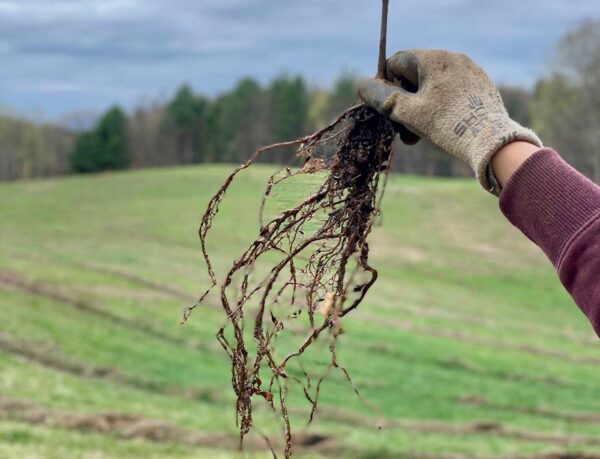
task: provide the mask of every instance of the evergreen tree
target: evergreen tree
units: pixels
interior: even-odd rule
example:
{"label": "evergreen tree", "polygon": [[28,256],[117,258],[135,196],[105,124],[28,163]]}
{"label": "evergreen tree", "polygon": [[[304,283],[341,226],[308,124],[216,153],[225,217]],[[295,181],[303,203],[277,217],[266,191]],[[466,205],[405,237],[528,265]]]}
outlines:
{"label": "evergreen tree", "polygon": [[177,91],[175,97],[168,106],[168,112],[174,123],[177,141],[177,152],[179,163],[190,163],[194,161],[199,162],[203,160],[205,152],[203,147],[205,134],[204,129],[207,101],[203,98],[195,95],[191,87],[187,84],[183,84]]}
{"label": "evergreen tree", "polygon": [[216,160],[223,161],[241,162],[247,158],[252,151],[261,146],[271,142],[271,135],[267,120],[266,103],[264,91],[256,81],[250,78],[245,78],[240,81],[232,91],[223,95],[216,100],[210,117],[210,133],[214,140],[211,150],[215,152]]}
{"label": "evergreen tree", "polygon": [[108,111],[100,121],[96,129],[97,134],[100,147],[100,156],[99,163],[101,170],[124,169],[130,165],[131,159],[127,139],[127,122],[126,117],[122,110],[116,105]]}
{"label": "evergreen tree", "polygon": [[93,131],[84,133],[79,136],[69,157],[71,169],[75,172],[92,172],[108,170],[123,169],[129,167],[131,160],[127,136],[127,121],[124,113],[118,106],[114,106],[102,117]]}
{"label": "evergreen tree", "polygon": [[95,132],[86,132],[79,135],[76,140],[73,150],[69,157],[70,165],[72,172],[84,173],[95,172],[101,170],[97,160],[101,156],[99,140]]}
{"label": "evergreen tree", "polygon": [[349,72],[343,72],[334,83],[333,89],[329,96],[327,115],[328,121],[330,121],[350,107],[358,103],[357,88],[357,80],[356,76]]}
{"label": "evergreen tree", "polygon": [[304,81],[301,76],[291,77],[283,75],[274,80],[269,88],[270,102],[270,109],[274,141],[279,142],[291,140],[300,137],[306,133],[308,115],[309,97]]}

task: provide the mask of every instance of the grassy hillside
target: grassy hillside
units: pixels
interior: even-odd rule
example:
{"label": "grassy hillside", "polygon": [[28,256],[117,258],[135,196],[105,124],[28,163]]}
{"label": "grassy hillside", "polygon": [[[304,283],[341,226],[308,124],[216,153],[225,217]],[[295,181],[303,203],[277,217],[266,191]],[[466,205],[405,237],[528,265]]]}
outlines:
{"label": "grassy hillside", "polygon": [[[3,184],[0,193],[0,458],[237,458],[233,399],[227,359],[213,336],[224,319],[220,310],[209,304],[198,309],[184,328],[178,325],[182,308],[192,303],[208,282],[200,256],[196,230],[206,203],[230,167],[204,166]],[[366,403],[361,402],[340,375],[333,375],[322,390],[322,408],[315,423],[306,427],[307,404],[299,397],[292,400],[295,431],[306,445],[302,457],[537,457],[550,453],[597,452],[600,446],[600,350],[586,321],[560,286],[553,270],[540,251],[502,219],[494,198],[479,190],[475,181],[421,179],[398,176],[392,177],[384,204],[383,224],[372,234],[372,264],[380,270],[380,279],[362,306],[344,322],[347,333],[340,338],[339,359],[350,372]],[[218,217],[210,248],[220,272],[256,233],[256,204],[270,169],[258,167],[245,173],[232,189]],[[263,409],[258,413],[256,433],[278,434],[277,419]],[[249,437],[247,457],[268,457],[259,434]]]}

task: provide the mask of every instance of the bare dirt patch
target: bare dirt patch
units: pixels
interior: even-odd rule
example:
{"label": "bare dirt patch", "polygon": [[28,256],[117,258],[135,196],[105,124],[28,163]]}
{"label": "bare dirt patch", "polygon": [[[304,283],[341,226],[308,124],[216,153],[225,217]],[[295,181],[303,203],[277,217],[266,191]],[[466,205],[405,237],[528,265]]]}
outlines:
{"label": "bare dirt patch", "polygon": [[[431,420],[402,420],[396,421],[383,418],[377,418],[361,415],[337,408],[323,407],[316,412],[320,418],[349,425],[375,429],[399,429],[423,433],[438,433],[454,435],[481,434],[563,446],[579,446],[600,445],[600,438],[591,436],[563,434],[552,432],[545,432],[511,428],[497,422],[484,420],[459,423],[453,423]],[[540,458],[545,456],[534,456]]]}
{"label": "bare dirt patch", "polygon": [[600,456],[596,455],[592,455],[579,453],[570,453],[552,453],[543,455],[518,458],[515,459],[599,459]]}
{"label": "bare dirt patch", "polygon": [[437,421],[401,421],[396,425],[404,429],[419,432],[431,432],[460,435],[469,434],[490,434],[495,436],[564,446],[583,446],[600,445],[600,438],[582,435],[568,435],[551,432],[547,432],[513,429],[496,422],[490,421],[476,421],[472,422],[451,424]]}
{"label": "bare dirt patch", "polygon": [[570,413],[553,410],[548,408],[530,407],[495,403],[490,401],[484,397],[480,396],[469,396],[458,399],[459,403],[467,405],[488,407],[494,409],[520,413],[533,415],[555,419],[573,422],[600,424],[600,413]]}
{"label": "bare dirt patch", "polygon": [[[88,415],[51,410],[27,401],[15,400],[0,398],[0,419],[4,419],[22,422],[85,432],[107,434],[122,439],[141,439],[154,442],[169,442],[187,445],[223,449],[238,449],[240,445],[239,438],[225,433],[208,433],[193,429],[184,428],[165,421],[146,418],[138,415],[118,413],[104,413]],[[294,438],[294,443],[298,450],[327,453],[336,450],[336,442],[332,437],[320,434],[299,434]],[[268,449],[266,442],[259,438],[249,437],[244,440],[244,450],[264,450]]]}

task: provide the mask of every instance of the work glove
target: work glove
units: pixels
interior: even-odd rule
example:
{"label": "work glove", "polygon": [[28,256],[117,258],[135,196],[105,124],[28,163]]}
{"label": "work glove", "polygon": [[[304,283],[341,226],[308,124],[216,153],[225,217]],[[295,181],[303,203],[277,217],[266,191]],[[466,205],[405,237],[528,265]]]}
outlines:
{"label": "work glove", "polygon": [[414,49],[396,53],[387,60],[386,79],[368,79],[359,84],[359,95],[364,102],[400,125],[398,130],[403,141],[409,144],[416,143],[420,137],[425,137],[438,147],[468,163],[483,187],[494,194],[499,195],[500,187],[491,170],[490,159],[502,146],[517,140],[526,141],[541,147],[542,143],[533,131],[523,127],[509,117],[498,91],[485,72],[465,55],[442,50],[430,50]]}

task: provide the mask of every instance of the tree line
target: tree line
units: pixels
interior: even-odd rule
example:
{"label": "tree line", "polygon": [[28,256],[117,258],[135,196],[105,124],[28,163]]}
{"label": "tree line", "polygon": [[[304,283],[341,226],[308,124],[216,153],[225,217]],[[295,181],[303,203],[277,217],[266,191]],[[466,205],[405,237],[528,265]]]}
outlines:
{"label": "tree line", "polygon": [[75,134],[68,129],[54,125],[46,124],[37,124],[14,117],[7,114],[0,114],[0,180],[49,176],[64,174],[70,171],[68,155],[73,145]]}
{"label": "tree line", "polygon": [[[250,78],[243,78],[230,90],[214,98],[209,98],[197,93],[187,83],[180,86],[171,99],[161,103],[151,103],[138,107],[128,114],[117,106],[111,107],[91,128],[83,131],[54,125],[41,125],[0,115],[0,180],[109,170],[211,162],[242,162],[257,148],[263,145],[295,139],[317,130],[347,108],[357,103],[355,75],[343,73],[329,90],[310,88],[301,76],[282,74],[265,86]],[[545,143],[558,149],[569,162],[600,183],[600,21],[584,23],[564,37],[557,46],[555,70],[529,91],[518,88],[500,87],[501,94],[511,116],[519,122],[536,130]],[[470,174],[467,167],[422,140],[416,146],[408,147],[398,142],[394,164],[397,171],[426,175],[460,176]],[[282,149],[267,154],[262,161],[288,163],[293,160],[293,150]]]}

